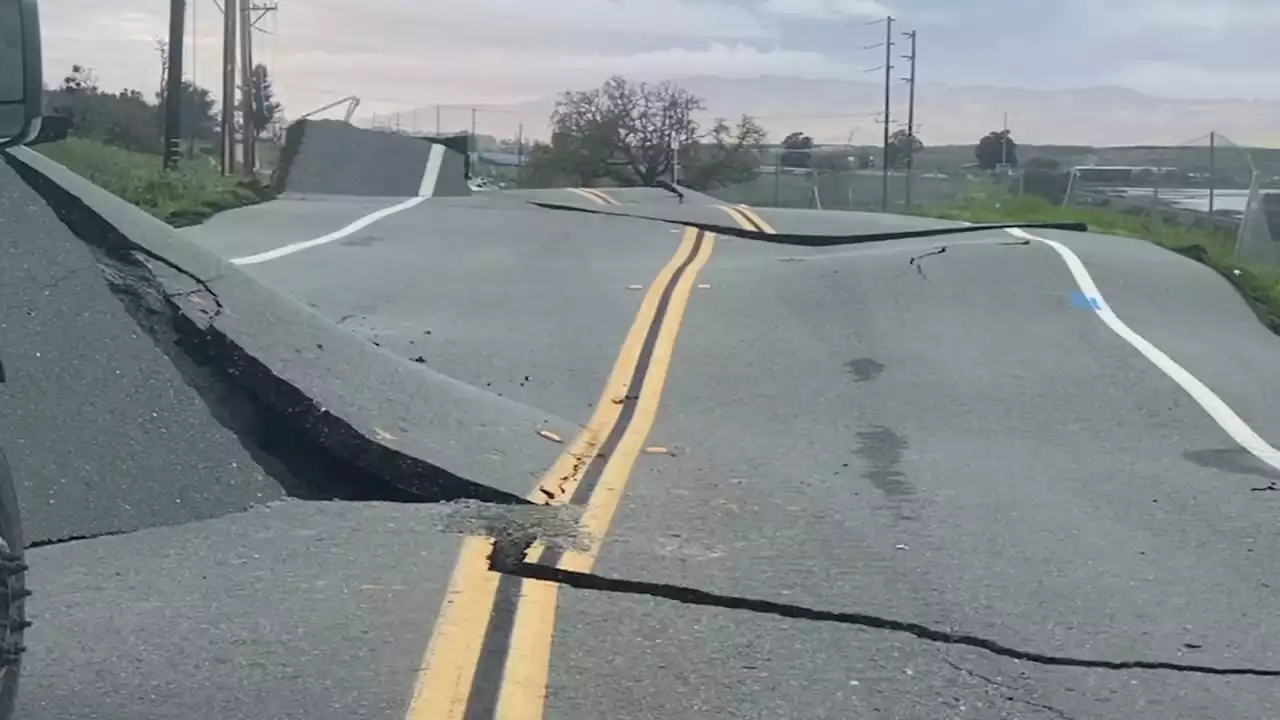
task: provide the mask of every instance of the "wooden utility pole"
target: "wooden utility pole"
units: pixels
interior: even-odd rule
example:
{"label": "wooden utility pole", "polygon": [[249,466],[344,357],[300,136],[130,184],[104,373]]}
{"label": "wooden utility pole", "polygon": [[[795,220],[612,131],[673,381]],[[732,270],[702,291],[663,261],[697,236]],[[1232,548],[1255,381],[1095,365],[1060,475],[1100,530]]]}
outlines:
{"label": "wooden utility pole", "polygon": [[1215,198],[1216,150],[1216,131],[1211,131],[1209,135],[1209,181],[1208,210],[1211,220],[1215,210]]}
{"label": "wooden utility pole", "polygon": [[235,173],[235,111],[236,69],[238,0],[224,0],[224,25],[222,83],[222,175],[227,176]]}
{"label": "wooden utility pole", "polygon": [[916,78],[916,30],[904,33],[910,40],[910,54],[903,57],[909,60],[910,66],[909,76],[906,80],[909,86],[906,162],[905,193],[905,208],[910,211],[912,203],[915,131],[915,100]]}
{"label": "wooden utility pole", "polygon": [[185,0],[170,0],[170,18],[167,65],[163,168],[167,170],[175,168],[180,154],[182,105],[182,64],[185,30]]}
{"label": "wooden utility pole", "polygon": [[521,187],[523,183],[524,165],[524,151],[523,128],[523,122],[521,121],[518,126],[517,139],[517,185]]}
{"label": "wooden utility pole", "polygon": [[245,0],[240,7],[239,29],[241,70],[240,74],[241,86],[241,130],[243,149],[243,171],[246,176],[251,176],[256,172],[254,106],[252,44],[251,40],[253,8],[249,0]]}
{"label": "wooden utility pole", "polygon": [[891,112],[890,108],[891,98],[893,36],[892,32],[894,20],[893,16],[887,16],[886,22],[885,58],[884,75],[883,139],[882,158],[882,212],[888,212],[889,206],[889,153]]}

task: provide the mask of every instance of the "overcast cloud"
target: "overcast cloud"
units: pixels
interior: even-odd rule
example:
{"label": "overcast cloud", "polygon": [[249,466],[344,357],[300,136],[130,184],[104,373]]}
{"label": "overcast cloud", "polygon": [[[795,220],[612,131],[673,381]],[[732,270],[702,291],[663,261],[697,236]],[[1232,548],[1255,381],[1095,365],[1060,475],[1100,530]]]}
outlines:
{"label": "overcast cloud", "polygon": [[[1280,96],[1280,63],[1275,62],[1274,39],[1280,31],[1280,3],[1273,0],[846,0],[338,0],[279,0],[280,11],[260,25],[275,35],[257,35],[257,59],[274,68],[279,97],[294,114],[348,94],[361,95],[366,110],[391,110],[437,104],[502,103],[545,97],[565,89],[592,86],[614,72],[639,77],[794,75],[813,78],[875,80],[866,70],[881,64],[880,50],[865,48],[882,40],[883,26],[866,24],[892,11],[902,28],[920,31],[920,77],[930,82],[1046,88],[1116,85],[1151,93],[1185,97]],[[105,88],[138,87],[150,93],[161,77],[155,39],[165,37],[167,3],[161,0],[42,0],[47,76],[55,84],[74,62],[93,66]],[[198,83],[215,88],[220,51],[220,13],[212,0],[189,0],[196,32],[186,52]]]}

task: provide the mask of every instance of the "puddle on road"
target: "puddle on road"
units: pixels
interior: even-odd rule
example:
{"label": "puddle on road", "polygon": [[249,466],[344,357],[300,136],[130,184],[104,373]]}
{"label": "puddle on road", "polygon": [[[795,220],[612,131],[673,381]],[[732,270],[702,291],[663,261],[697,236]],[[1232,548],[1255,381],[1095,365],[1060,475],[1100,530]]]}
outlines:
{"label": "puddle on road", "polygon": [[854,375],[855,382],[865,382],[874,379],[880,375],[885,368],[884,364],[872,358],[856,358],[845,363],[845,368]]}
{"label": "puddle on road", "polygon": [[868,467],[862,475],[868,480],[890,500],[899,500],[915,496],[918,492],[899,467],[905,451],[909,446],[907,440],[886,426],[875,426],[868,430],[857,432],[859,443],[854,454],[868,463]]}

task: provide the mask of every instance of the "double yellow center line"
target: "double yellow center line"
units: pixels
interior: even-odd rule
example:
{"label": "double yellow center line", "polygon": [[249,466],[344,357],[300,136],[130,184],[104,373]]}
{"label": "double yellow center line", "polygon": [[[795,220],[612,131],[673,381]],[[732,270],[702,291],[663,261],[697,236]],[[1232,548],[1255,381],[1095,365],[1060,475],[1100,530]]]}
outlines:
{"label": "double yellow center line", "polygon": [[[770,234],[777,234],[776,229],[748,205],[741,204],[716,205],[727,214],[743,229]],[[600,204],[620,205],[621,203],[603,191],[595,188],[570,188],[569,190]]]}
{"label": "double yellow center line", "polygon": [[[488,558],[495,542],[491,538],[469,537],[464,540],[408,709],[407,720],[540,720],[543,716],[557,601],[557,584],[490,571]],[[581,526],[590,543],[586,550],[559,551],[537,543],[525,554],[528,561],[580,572],[591,571],[629,478],[655,420],[677,337],[697,276],[714,251],[715,235],[686,227],[680,246],[647,290],[604,389],[585,428],[547,472],[528,499],[534,503],[584,505]]]}
{"label": "double yellow center line", "polygon": [[619,205],[622,204],[612,197],[600,190],[592,188],[569,188],[569,190],[585,197],[597,203],[602,204]]}
{"label": "double yellow center line", "polygon": [[731,205],[721,205],[717,206],[728,214],[738,225],[744,229],[771,234],[776,234],[776,230],[750,207],[744,204],[733,204]]}

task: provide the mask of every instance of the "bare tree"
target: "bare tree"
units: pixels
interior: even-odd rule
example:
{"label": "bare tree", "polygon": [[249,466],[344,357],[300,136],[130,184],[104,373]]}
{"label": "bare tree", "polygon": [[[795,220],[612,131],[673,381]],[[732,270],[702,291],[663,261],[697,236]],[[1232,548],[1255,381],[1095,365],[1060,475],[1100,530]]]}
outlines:
{"label": "bare tree", "polygon": [[632,82],[618,75],[593,90],[563,93],[552,115],[552,144],[535,148],[530,155],[531,176],[549,184],[549,178],[559,177],[585,185],[597,179],[608,178],[621,185],[652,186],[657,180],[671,175],[679,151],[685,177],[706,185],[716,184],[717,173],[743,173],[742,151],[763,139],[764,131],[748,117],[732,128],[720,120],[708,131],[704,131],[695,116],[705,109],[702,100],[671,82],[656,83]]}
{"label": "bare tree", "polygon": [[709,134],[689,145],[687,153],[683,152],[681,162],[686,169],[683,185],[699,190],[707,190],[719,186],[738,184],[750,181],[757,176],[760,160],[756,151],[766,141],[767,133],[751,116],[743,115],[734,126],[729,126],[726,121],[718,118]]}

